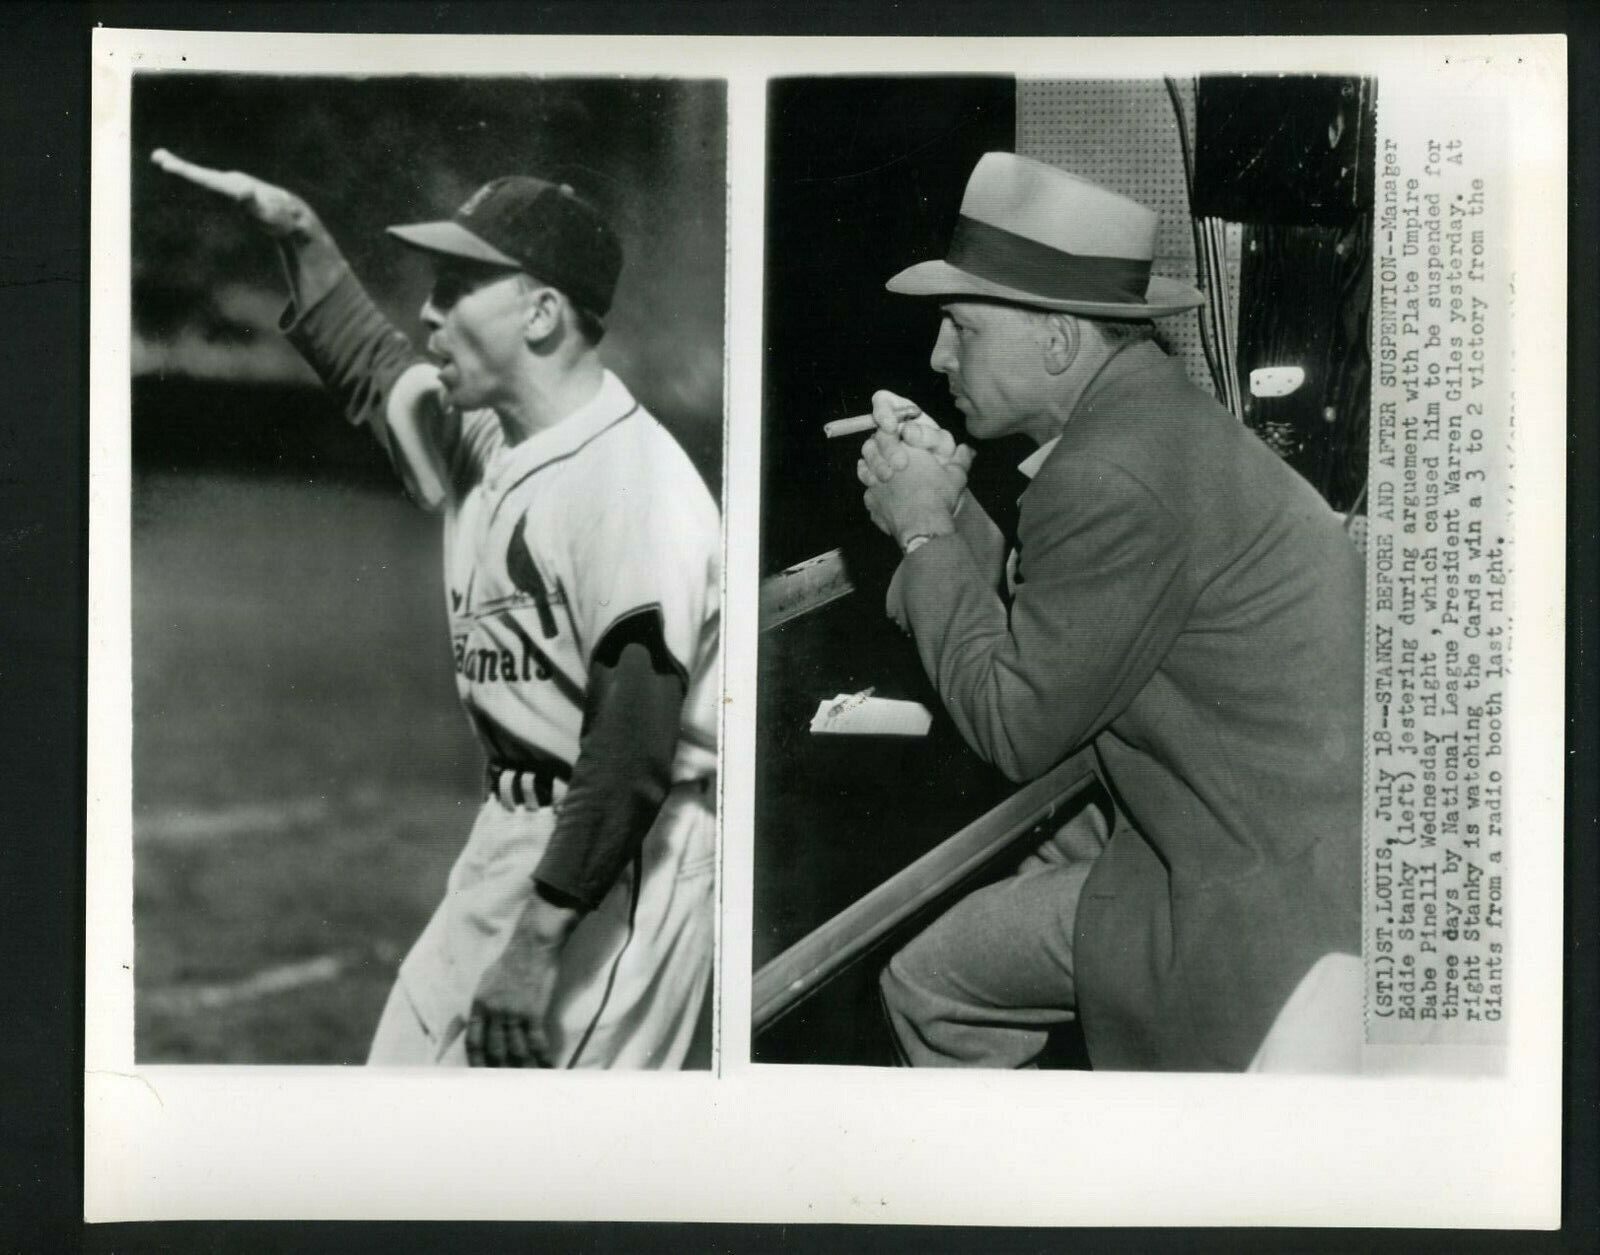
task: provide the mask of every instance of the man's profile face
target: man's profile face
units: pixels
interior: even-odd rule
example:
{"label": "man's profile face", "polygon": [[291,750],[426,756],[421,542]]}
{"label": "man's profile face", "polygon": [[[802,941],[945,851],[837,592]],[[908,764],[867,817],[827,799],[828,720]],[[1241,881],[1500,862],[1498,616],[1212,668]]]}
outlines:
{"label": "man's profile face", "polygon": [[439,365],[439,377],[449,403],[462,411],[494,406],[499,398],[506,396],[525,349],[524,333],[525,293],[518,272],[454,259],[438,260],[433,288],[420,314],[429,332],[426,349]]}
{"label": "man's profile face", "polygon": [[950,300],[941,304],[942,320],[930,361],[931,368],[946,376],[955,405],[966,416],[968,432],[977,439],[994,439],[1028,429],[1040,414],[1039,395],[1048,377],[1044,365],[1044,345],[1041,320],[1033,311],[1001,303],[971,300]]}

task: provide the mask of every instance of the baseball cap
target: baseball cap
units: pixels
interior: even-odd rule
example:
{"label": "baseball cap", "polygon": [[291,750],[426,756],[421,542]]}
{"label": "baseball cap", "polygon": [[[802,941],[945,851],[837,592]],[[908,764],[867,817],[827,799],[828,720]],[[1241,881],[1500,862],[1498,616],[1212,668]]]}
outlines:
{"label": "baseball cap", "polygon": [[622,245],[605,218],[569,186],[527,176],[507,176],[484,184],[447,220],[390,226],[388,232],[409,246],[428,252],[521,270],[565,292],[574,303],[597,318],[608,313],[622,264]]}

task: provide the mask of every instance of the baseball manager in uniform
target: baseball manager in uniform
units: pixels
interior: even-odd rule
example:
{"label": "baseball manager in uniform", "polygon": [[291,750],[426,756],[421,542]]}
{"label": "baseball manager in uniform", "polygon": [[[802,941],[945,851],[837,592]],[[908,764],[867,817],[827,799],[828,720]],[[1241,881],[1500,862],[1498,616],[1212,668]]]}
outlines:
{"label": "baseball manager in uniform", "polygon": [[422,311],[428,354],[420,354],[372,305],[317,216],[299,197],[243,174],[205,171],[159,150],[157,164],[235,201],[279,243],[292,294],[283,329],[357,424],[365,425],[387,451],[411,495],[444,517],[445,584],[459,696],[488,761],[486,798],[436,912],[404,961],[370,1047],[371,1064],[669,1068],[682,1065],[708,992],[713,938],[714,790],[719,673],[719,513],[705,485],[679,446],[596,354],[623,260],[610,224],[569,187],[522,176],[487,183],[448,220],[390,228],[400,242],[431,257],[435,283]]}
{"label": "baseball manager in uniform", "polygon": [[898,1044],[911,1064],[1024,1067],[1040,1053],[1050,1027],[1079,1014],[1095,1068],[1225,1070],[1264,1066],[1345,1067],[1359,1042],[1360,825],[1364,579],[1358,553],[1321,497],[1156,346],[1151,320],[1199,305],[1199,292],[1151,273],[1156,214],[1068,173],[1011,154],[989,153],[971,175],[947,256],[895,274],[889,290],[940,301],[942,319],[931,361],[978,439],[1023,432],[1039,447],[1019,468],[1027,478],[1014,550],[963,486],[972,455],[924,416],[902,424],[906,401],[885,392],[873,398],[879,425],[858,467],[871,517],[905,552],[889,598],[954,721],[973,749],[1017,782],[1039,777],[1079,747],[1092,744],[1115,814],[1088,810],[1009,879],[969,894],[891,960],[881,984]]}

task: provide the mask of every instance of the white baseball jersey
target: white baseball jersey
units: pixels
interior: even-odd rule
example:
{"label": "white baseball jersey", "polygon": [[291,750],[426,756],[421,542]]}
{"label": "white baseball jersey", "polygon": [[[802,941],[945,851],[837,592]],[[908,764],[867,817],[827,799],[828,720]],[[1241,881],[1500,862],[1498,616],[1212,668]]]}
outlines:
{"label": "white baseball jersey", "polygon": [[[492,765],[568,776],[577,759],[591,657],[608,632],[634,615],[659,616],[661,641],[687,682],[670,791],[640,854],[568,941],[546,1026],[557,1066],[678,1067],[689,1047],[710,976],[715,825],[708,780],[716,771],[719,658],[720,520],[714,501],[681,447],[608,371],[594,400],[556,425],[509,447],[493,411],[443,417],[442,431],[430,422],[434,368],[417,364],[396,381],[385,408],[412,490],[445,513],[445,583],[459,696]],[[493,798],[485,802],[439,908],[406,958],[372,1044],[371,1063],[463,1063],[462,1037],[472,992],[511,934],[555,825],[555,810],[505,809]]]}
{"label": "white baseball jersey", "polygon": [[[578,757],[592,660],[614,664],[623,644],[644,643],[657,673],[676,670],[686,683],[669,789],[638,849],[610,883],[582,885],[595,899],[566,943],[545,1026],[560,1066],[677,1067],[686,1056],[710,980],[714,924],[716,727],[718,718],[720,521],[713,499],[681,448],[608,371],[588,405],[510,448],[494,412],[459,415],[440,409],[438,377],[347,275],[308,310],[289,309],[283,328],[358,424],[369,424],[418,502],[445,515],[445,584],[459,694],[492,767],[502,768],[453,869],[442,901],[403,963],[373,1041],[370,1061],[383,1064],[465,1063],[460,1036],[485,969],[505,949],[556,839],[570,777]],[[626,772],[629,762],[606,762],[583,772],[593,795],[610,797],[605,765]]]}
{"label": "white baseball jersey", "polygon": [[[587,406],[510,448],[492,410],[461,415],[459,429],[440,440],[446,481],[444,567],[458,692],[491,763],[520,768],[547,766],[566,776],[576,761],[591,654],[608,631],[634,614],[659,614],[662,638],[687,687],[673,772],[676,783],[716,772],[719,667],[720,520],[714,501],[684,451],[610,371]],[[394,395],[402,401],[414,388],[397,386]],[[408,375],[432,370],[418,365]]]}

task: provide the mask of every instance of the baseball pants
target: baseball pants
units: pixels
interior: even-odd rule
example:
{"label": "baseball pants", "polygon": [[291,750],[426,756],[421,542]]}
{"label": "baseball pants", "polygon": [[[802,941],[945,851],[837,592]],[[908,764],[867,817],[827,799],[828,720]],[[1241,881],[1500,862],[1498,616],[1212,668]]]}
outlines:
{"label": "baseball pants", "polygon": [[1074,1018],[1076,1002],[1073,956],[1074,927],[1079,898],[1093,863],[1110,837],[1112,820],[1098,802],[1091,802],[1062,826],[1008,878],[969,894],[894,955],[879,979],[883,1002],[903,1061],[914,1066],[1025,1067],[1044,1049],[1051,1028]]}
{"label": "baseball pants", "polygon": [[[680,1067],[689,1048],[710,982],[714,925],[715,828],[711,780],[674,785],[642,846],[640,857],[625,870],[602,903],[584,918],[567,942],[547,1024],[556,1066],[572,1068],[670,1069]],[[481,808],[469,840],[450,875],[446,896],[402,965],[372,1042],[368,1065],[466,1065],[465,1026],[480,976],[503,950],[530,894],[532,877],[553,831],[556,809],[508,808],[492,796]]]}

